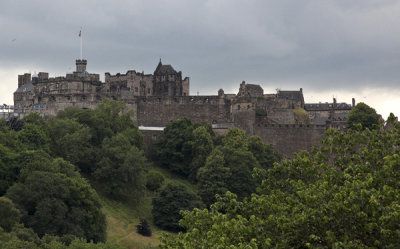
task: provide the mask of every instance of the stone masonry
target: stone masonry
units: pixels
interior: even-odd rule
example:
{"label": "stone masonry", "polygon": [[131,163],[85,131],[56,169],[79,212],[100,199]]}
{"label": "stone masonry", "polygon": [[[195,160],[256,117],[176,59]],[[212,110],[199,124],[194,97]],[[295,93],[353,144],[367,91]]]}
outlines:
{"label": "stone masonry", "polygon": [[[134,110],[133,120],[138,126],[155,127],[165,127],[170,121],[185,117],[189,118],[195,121],[205,121],[210,123],[218,134],[226,132],[228,128],[237,127],[245,130],[248,135],[258,135],[267,143],[273,144],[277,150],[285,156],[290,156],[295,152],[316,146],[327,128],[345,129],[345,121],[349,112],[354,104],[339,103],[334,98],[333,103],[305,103],[302,89],[294,91],[278,91],[272,94],[265,94],[261,86],[256,84],[240,83],[238,94],[226,94],[221,88],[216,95],[204,96],[189,96],[189,77],[182,78],[182,72],[178,72],[170,65],[165,65],[160,61],[153,74],[147,74],[131,70],[123,74],[112,75],[105,72],[105,83],[101,82],[98,74],[87,73],[87,60],[76,60],[76,71],[63,77],[50,78],[48,73],[41,72],[36,75],[25,74],[18,76],[18,87],[14,94],[14,112],[19,113],[39,112],[43,115],[56,115],[58,111],[68,107],[87,108],[94,108],[104,98],[125,101],[128,110]],[[152,132],[148,132],[153,137],[147,141],[152,141],[156,135]]]}

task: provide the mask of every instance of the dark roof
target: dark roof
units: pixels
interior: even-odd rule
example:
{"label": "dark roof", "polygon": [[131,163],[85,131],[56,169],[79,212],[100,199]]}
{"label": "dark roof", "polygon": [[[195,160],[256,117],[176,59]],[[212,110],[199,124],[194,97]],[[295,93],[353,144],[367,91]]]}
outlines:
{"label": "dark roof", "polygon": [[[308,110],[317,110],[332,109],[334,105],[334,103],[309,103],[305,104],[305,109]],[[351,109],[351,105],[344,103],[336,103],[335,109],[345,110],[349,110]]]}
{"label": "dark roof", "polygon": [[33,87],[32,81],[29,81],[29,82],[20,86],[16,91],[17,93],[26,92],[32,92],[34,89],[34,85]]}
{"label": "dark roof", "polygon": [[260,85],[252,84],[247,84],[245,85],[248,90],[257,91],[263,91],[262,87]]}
{"label": "dark roof", "polygon": [[304,101],[303,94],[301,91],[282,91],[280,90],[277,95],[279,96],[277,97],[288,99],[302,101]]}
{"label": "dark roof", "polygon": [[177,73],[174,68],[170,65],[163,65],[161,61],[160,59],[160,61],[155,71],[154,70],[154,75],[164,75],[175,74]]}

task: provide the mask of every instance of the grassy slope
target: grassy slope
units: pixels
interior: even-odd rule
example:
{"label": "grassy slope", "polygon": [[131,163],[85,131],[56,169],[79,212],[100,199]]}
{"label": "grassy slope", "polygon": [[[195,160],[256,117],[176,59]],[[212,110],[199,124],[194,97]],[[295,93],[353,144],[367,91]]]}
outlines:
{"label": "grassy slope", "polygon": [[[116,243],[128,249],[147,249],[156,247],[159,243],[159,238],[164,231],[161,230],[154,226],[151,211],[152,208],[151,201],[155,194],[155,193],[148,191],[143,199],[137,203],[130,201],[123,202],[112,200],[104,196],[100,196],[103,207],[103,211],[107,218],[107,237],[108,241]],[[172,174],[165,170],[152,166],[151,169],[156,169],[163,173],[165,177],[165,183],[178,183],[183,184],[188,187],[191,191],[196,192],[197,190],[195,185],[191,184],[186,180]],[[139,223],[139,218],[143,218],[150,222],[153,233],[152,237],[146,237],[136,233],[136,227]]]}

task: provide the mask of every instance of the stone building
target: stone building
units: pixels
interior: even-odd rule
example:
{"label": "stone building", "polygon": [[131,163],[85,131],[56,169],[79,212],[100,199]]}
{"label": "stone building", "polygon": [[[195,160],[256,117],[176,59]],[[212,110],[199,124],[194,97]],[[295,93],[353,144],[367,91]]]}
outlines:
{"label": "stone building", "polygon": [[48,73],[41,72],[36,75],[25,74],[18,76],[18,88],[14,94],[14,111],[28,113],[33,111],[49,115],[56,115],[57,112],[71,106],[82,108],[94,108],[101,99],[101,91],[104,85],[100,80],[99,74],[91,74],[86,71],[87,60],[76,60],[76,71],[63,77],[58,77],[50,78]]}
{"label": "stone building", "polygon": [[182,71],[177,72],[171,65],[163,65],[161,59],[154,73],[153,84],[153,96],[189,96],[189,78],[182,79]]}
{"label": "stone building", "polygon": [[[108,98],[125,101],[127,110],[133,110],[132,120],[139,126],[156,127],[165,127],[170,121],[185,117],[189,118],[196,122],[201,121],[209,122],[219,134],[225,132],[228,128],[237,127],[245,130],[248,135],[258,135],[266,142],[274,145],[278,151],[287,156],[302,149],[309,149],[313,146],[317,145],[327,128],[345,129],[345,122],[348,114],[355,102],[351,105],[336,102],[323,104],[309,104],[305,103],[302,89],[294,91],[283,91],[279,90],[275,93],[265,94],[261,86],[256,84],[249,84],[244,81],[239,85],[239,90],[237,94],[227,94],[221,88],[216,95],[202,96],[189,96],[189,77],[182,78],[182,72],[178,72],[170,65],[164,65],[160,61],[153,74],[138,73],[134,69],[122,74],[111,75],[105,72],[105,83],[101,82],[98,74],[91,74],[86,71],[87,60],[76,60],[76,71],[63,77],[49,78],[48,73],[41,72],[37,75],[24,74],[18,76],[18,88],[14,94],[14,111],[20,113],[38,112],[44,115],[54,115],[59,111],[71,106],[81,108],[94,108],[104,98]],[[299,113],[304,117],[299,119]]]}

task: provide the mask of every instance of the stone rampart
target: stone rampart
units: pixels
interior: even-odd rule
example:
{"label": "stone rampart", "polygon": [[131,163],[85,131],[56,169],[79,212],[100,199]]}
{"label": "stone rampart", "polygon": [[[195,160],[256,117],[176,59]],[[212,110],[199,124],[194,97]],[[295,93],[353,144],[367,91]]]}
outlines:
{"label": "stone rampart", "polygon": [[254,129],[254,135],[260,136],[262,140],[266,143],[272,144],[276,150],[280,153],[285,157],[292,157],[293,153],[298,152],[302,150],[310,150],[314,146],[318,146],[320,145],[319,141],[323,138],[326,130],[326,125],[314,125],[284,124],[268,124],[258,123]]}
{"label": "stone rampart", "polygon": [[164,96],[157,97],[153,96],[154,97],[139,98],[137,101],[137,106],[135,112],[135,119],[138,123],[138,125],[149,126],[165,126],[171,121],[186,117],[195,122],[204,121],[210,123],[226,123],[231,121],[230,106],[230,100],[225,99],[217,96],[178,96],[174,97]]}

